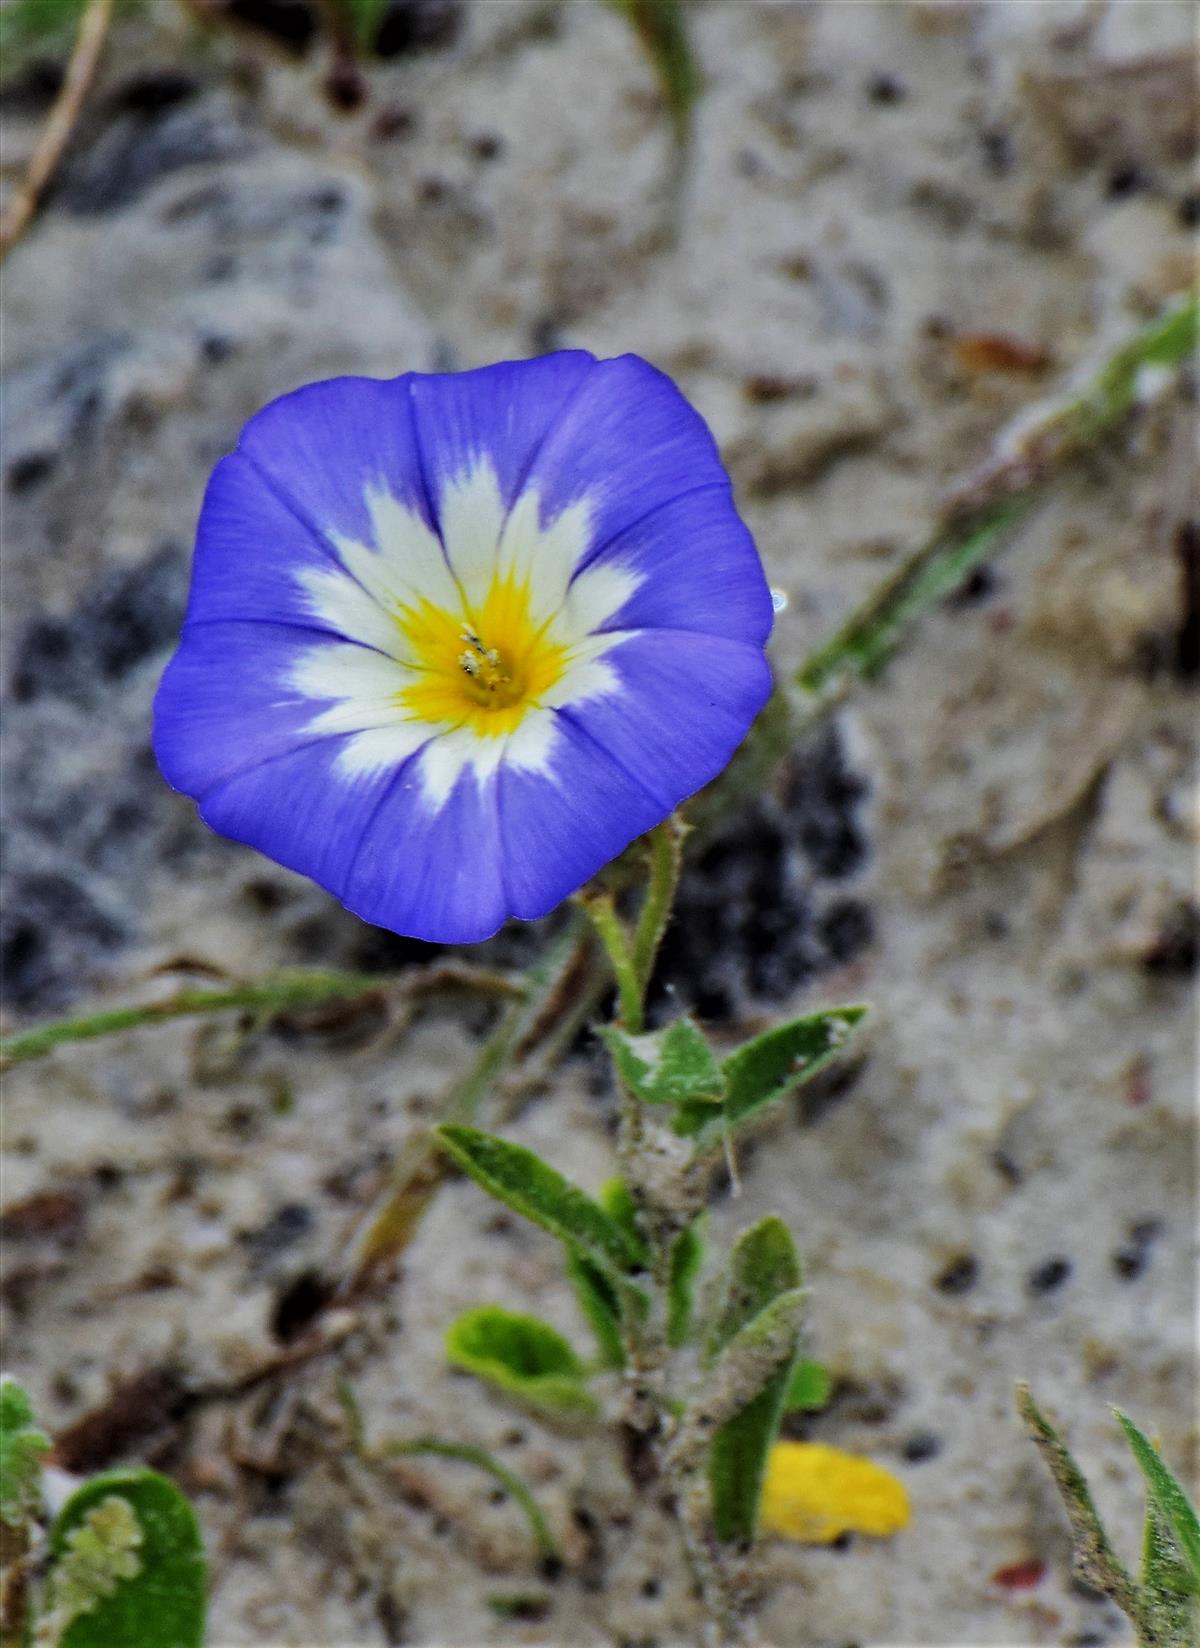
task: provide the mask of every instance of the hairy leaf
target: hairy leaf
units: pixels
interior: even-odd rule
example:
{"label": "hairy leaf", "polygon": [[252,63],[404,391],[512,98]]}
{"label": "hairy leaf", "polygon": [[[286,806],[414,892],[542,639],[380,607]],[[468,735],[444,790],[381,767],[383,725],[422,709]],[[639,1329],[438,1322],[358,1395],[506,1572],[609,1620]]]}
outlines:
{"label": "hairy leaf", "polygon": [[779,1295],[800,1287],[802,1283],[801,1267],[790,1232],[779,1216],[769,1215],[742,1233],[732,1250],[725,1277],[722,1297],[707,1339],[706,1358],[710,1363],[731,1339]]}
{"label": "hairy leaf", "polygon": [[610,1024],[599,1031],[609,1047],[620,1079],[644,1103],[711,1106],[722,1102],[726,1087],[724,1074],[702,1033],[691,1019],[682,1016],[664,1029],[633,1036]]}
{"label": "hairy leaf", "polygon": [[703,1261],[704,1246],[700,1231],[700,1220],[695,1220],[679,1233],[671,1249],[668,1284],[668,1343],[675,1349],[687,1342],[691,1331],[695,1282]]}
{"label": "hairy leaf", "polygon": [[206,1568],[199,1526],[191,1505],[170,1480],[141,1466],[106,1471],[88,1481],[70,1497],[55,1521],[50,1536],[52,1563],[47,1589],[52,1610],[68,1620],[61,1638],[61,1648],[200,1648],[204,1636]]}
{"label": "hairy leaf", "polygon": [[716,1363],[715,1382],[730,1359],[740,1356],[752,1367],[745,1348],[755,1346],[781,1299],[786,1300],[793,1329],[775,1359],[765,1359],[759,1377],[747,1372],[748,1400],[714,1434],[708,1458],[714,1529],[720,1541],[750,1542],[757,1526],[764,1473],[791,1384],[798,1341],[801,1301],[801,1268],[789,1230],[777,1216],[768,1216],[742,1234],[731,1255],[721,1304],[706,1345],[709,1364]]}
{"label": "hairy leaf", "polygon": [[742,1045],[724,1060],[721,1067],[727,1083],[725,1102],[716,1114],[711,1106],[684,1105],[678,1110],[674,1128],[681,1136],[697,1138],[700,1151],[717,1145],[725,1132],[743,1124],[769,1104],[784,1099],[815,1075],[844,1050],[854,1030],[867,1011],[864,1006],[850,1006],[821,1012],[783,1024]]}
{"label": "hairy leaf", "polygon": [[645,1257],[641,1244],[597,1203],[530,1150],[473,1128],[447,1125],[436,1130],[440,1141],[464,1172],[500,1201],[578,1249],[601,1268],[620,1279],[643,1266]]}
{"label": "hairy leaf", "polygon": [[1200,1521],[1183,1488],[1149,1440],[1124,1412],[1114,1410],[1145,1479],[1149,1496],[1174,1540],[1191,1579],[1193,1589],[1200,1595]]}

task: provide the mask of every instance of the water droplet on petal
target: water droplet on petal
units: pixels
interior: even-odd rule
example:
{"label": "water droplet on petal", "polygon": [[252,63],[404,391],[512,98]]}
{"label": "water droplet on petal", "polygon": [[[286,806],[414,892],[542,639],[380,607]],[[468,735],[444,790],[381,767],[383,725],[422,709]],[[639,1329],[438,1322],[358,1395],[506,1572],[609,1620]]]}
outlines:
{"label": "water droplet on petal", "polygon": [[785,611],[789,603],[789,597],[786,591],[773,587],[770,591],[773,609],[777,613]]}

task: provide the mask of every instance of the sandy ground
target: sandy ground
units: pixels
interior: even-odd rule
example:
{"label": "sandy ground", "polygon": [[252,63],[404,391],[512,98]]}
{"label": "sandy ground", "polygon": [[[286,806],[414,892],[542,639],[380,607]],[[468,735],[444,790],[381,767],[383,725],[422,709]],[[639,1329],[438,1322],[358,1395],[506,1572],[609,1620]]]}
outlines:
{"label": "sandy ground", "polygon": [[[673,374],[714,425],[773,582],[789,596],[772,648],[778,671],[790,669],[930,529],[941,487],[984,457],[1004,422],[1187,283],[1197,200],[1188,151],[1190,6],[1173,4],[697,4],[693,32],[708,78],[688,167],[677,166],[652,79],[619,19],[595,3],[419,5],[428,43],[378,69],[367,109],[334,117],[315,91],[319,71],[236,43],[182,57],[177,8],[161,3],[126,23],[49,209],[5,269],[6,991],[11,1024],[147,991],[147,971],[183,956],[247,976],[295,963],[397,968],[423,950],[361,926],[308,884],[207,833],[154,773],[147,710],[182,610],[192,527],[207,471],[266,398],[319,376],[465,366],[564,345],[642,353]],[[1011,1407],[1022,1374],[1066,1428],[1132,1561],[1140,1497],[1109,1403],[1153,1426],[1181,1470],[1196,1444],[1193,1081],[1195,666],[1179,643],[1193,407],[1177,395],[1066,480],[1000,560],[922,626],[902,657],[732,825],[724,861],[691,876],[669,977],[723,1033],[830,1001],[870,999],[874,1025],[853,1080],[777,1121],[714,1212],[714,1244],[772,1208],[798,1233],[812,1283],[811,1346],[838,1378],[833,1404],[805,1432],[878,1458],[907,1482],[915,1519],[900,1538],[835,1550],[764,1546],[760,1631],[773,1645],[1121,1643],[1125,1622],[1070,1580],[1064,1519]],[[125,1395],[106,1423],[68,1432],[80,1467],[127,1455],[155,1459],[194,1494],[212,1552],[212,1644],[672,1644],[698,1641],[699,1624],[662,1506],[633,1496],[610,1434],[559,1435],[445,1370],[440,1339],[457,1310],[484,1300],[535,1310],[587,1343],[552,1243],[457,1184],[438,1195],[398,1276],[334,1328],[335,1348],[255,1381],[318,1306],[393,1154],[471,1056],[484,1019],[478,1006],[428,1010],[401,1034],[337,1015],[248,1033],[226,1022],[166,1028],[73,1049],[9,1075],[4,1143],[6,1359],[59,1429]],[[334,1385],[351,1379],[372,1437],[434,1433],[491,1447],[533,1484],[570,1559],[554,1583],[537,1574],[523,1523],[468,1470],[430,1460],[372,1473],[349,1460]],[[590,1186],[610,1174],[614,1096],[586,1049],[510,1130]],[[42,112],[29,89],[5,97],[5,178],[18,176]],[[1022,370],[973,369],[960,339],[999,332],[1025,348]],[[501,1619],[493,1599],[516,1592],[539,1618]],[[1045,1568],[1021,1591],[993,1576],[1029,1561]],[[723,920],[719,966],[695,948]]]}

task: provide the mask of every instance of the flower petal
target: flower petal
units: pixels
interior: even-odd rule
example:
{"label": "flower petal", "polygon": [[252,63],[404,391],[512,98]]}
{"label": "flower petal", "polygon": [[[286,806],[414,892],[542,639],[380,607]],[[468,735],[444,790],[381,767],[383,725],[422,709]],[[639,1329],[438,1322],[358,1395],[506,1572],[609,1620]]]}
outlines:
{"label": "flower petal", "polygon": [[728,484],[713,437],[699,414],[691,407],[668,377],[637,356],[630,355],[597,363],[562,412],[530,466],[526,486],[538,494],[543,521],[553,519],[571,505],[586,499],[592,525],[591,556],[606,548],[615,537],[664,504],[707,484]]}
{"label": "flower petal", "polygon": [[824,1444],[784,1441],[773,1445],[768,1460],[761,1503],[762,1528],[802,1542],[828,1544],[848,1531],[884,1538],[907,1527],[911,1513],[906,1489],[894,1476],[873,1462]]}
{"label": "flower petal", "polygon": [[575,575],[568,597],[568,611],[586,593],[589,584],[624,576],[629,585],[627,595],[594,626],[604,629],[648,629],[667,627],[723,636],[761,649],[769,636],[773,619],[771,596],[751,535],[737,513],[727,481],[690,490],[656,508],[614,538]]}
{"label": "flower petal", "polygon": [[[314,631],[268,623],[220,622],[186,626],[181,645],[161,680],[154,708],[154,747],[163,774],[174,787],[198,799],[239,772],[328,734],[313,724],[336,700],[314,696],[295,683],[304,663],[317,648],[335,659],[347,644],[330,640],[324,643]],[[366,658],[377,659],[380,655],[363,652]]]}
{"label": "flower petal", "polygon": [[716,636],[661,629],[631,633],[604,655],[603,666],[617,677],[618,688],[572,703],[558,713],[580,726],[608,755],[658,799],[661,817],[716,776],[726,765],[771,691],[770,672],[760,649]]}
{"label": "flower petal", "polygon": [[460,373],[410,376],[412,400],[426,482],[436,510],[447,488],[471,474],[483,462],[492,468],[504,513],[510,510],[534,461],[576,395],[591,381],[599,363],[584,351],[563,351],[529,360],[500,363]]}
{"label": "flower petal", "polygon": [[[308,626],[383,645],[394,630],[373,599],[342,570],[334,545],[315,536],[241,452],[235,452],[219,462],[210,480],[201,511],[187,617],[190,624],[237,620]],[[333,587],[335,599],[323,601],[317,592]]]}
{"label": "flower petal", "polygon": [[492,936],[510,912],[503,885],[495,781],[480,783],[470,768],[463,771],[447,797],[431,808],[416,757],[394,776],[359,837],[356,853],[346,873],[331,887],[348,907],[367,921],[413,937],[447,943],[475,943]]}
{"label": "flower petal", "polygon": [[373,527],[369,501],[371,493],[390,495],[429,522],[430,517],[413,423],[410,375],[390,380],[348,376],[312,384],[272,401],[246,424],[237,448],[279,498],[321,542],[332,533],[369,545]]}
{"label": "flower petal", "polygon": [[[546,915],[635,839],[663,819],[663,808],[644,787],[565,714],[559,714],[555,736],[541,762],[519,765],[510,750],[499,769],[497,798],[503,856],[503,872],[511,913],[528,921]],[[524,727],[511,741],[517,745],[525,731]]]}

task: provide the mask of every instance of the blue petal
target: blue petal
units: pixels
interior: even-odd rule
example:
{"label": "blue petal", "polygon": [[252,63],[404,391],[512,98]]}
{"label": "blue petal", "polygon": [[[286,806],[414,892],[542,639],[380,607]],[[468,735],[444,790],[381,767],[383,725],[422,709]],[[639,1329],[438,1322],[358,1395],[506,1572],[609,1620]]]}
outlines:
{"label": "blue petal", "polygon": [[716,636],[661,629],[633,634],[613,649],[605,660],[622,680],[622,691],[570,706],[559,713],[580,728],[658,801],[661,818],[723,770],[770,694],[772,677],[760,649]]}
{"label": "blue petal", "polygon": [[497,930],[507,914],[502,888],[493,793],[465,773],[442,808],[431,812],[417,773],[417,755],[395,769],[348,781],[334,766],[344,739],[334,739],[302,748],[239,775],[207,795],[201,807],[202,817],[216,830],[253,847],[321,884],[363,920],[429,942],[470,943],[482,941]]}
{"label": "blue petal", "polygon": [[643,579],[629,601],[600,628],[604,630],[672,628],[723,636],[761,649],[770,635],[773,619],[771,596],[751,535],[736,512],[728,482],[706,484],[662,504],[621,533],[589,561],[589,565],[617,564],[635,569]]}
{"label": "blue petal", "polygon": [[413,423],[409,376],[388,380],[348,377],[313,383],[273,401],[247,423],[237,448],[281,501],[320,541],[332,531],[369,544],[372,528],[364,497],[368,488],[383,489],[430,522],[430,518]]}
{"label": "blue petal", "polygon": [[606,547],[616,536],[668,502],[703,485],[728,483],[716,446],[707,426],[668,377],[637,356],[629,355],[597,363],[564,409],[530,467],[528,483],[540,493],[543,519],[550,519],[586,494],[593,512],[593,554]]}
{"label": "blue petal", "polygon": [[434,812],[427,801],[415,758],[395,775],[361,834],[355,857],[333,889],[350,910],[368,921],[409,936],[445,943],[475,943],[495,934],[510,912],[503,887],[495,779],[480,784],[470,769],[463,772],[447,800]]}
{"label": "blue petal", "polygon": [[551,773],[544,775],[503,764],[498,775],[498,804],[505,884],[511,913],[527,921],[546,915],[634,840],[661,821],[666,810],[632,773],[610,758],[582,728],[563,714],[553,750]]}
{"label": "blue petal", "polygon": [[299,694],[287,684],[290,671],[300,658],[322,642],[320,636],[308,630],[267,623],[211,622],[185,628],[180,647],[163,676],[155,699],[153,742],[159,765],[169,784],[197,799],[235,774],[312,741],[311,722],[329,702]]}
{"label": "blue petal", "polygon": [[327,629],[331,626],[317,614],[301,580],[304,572],[341,568],[334,546],[311,531],[243,453],[235,452],[217,464],[207,488],[199,522],[187,617],[190,624],[227,620],[249,620]]}
{"label": "blue petal", "polygon": [[511,507],[541,449],[571,403],[599,368],[594,358],[584,351],[563,351],[529,360],[500,363],[452,375],[412,375],[409,380],[423,466],[434,508],[446,484],[473,470],[482,459],[488,461],[496,473],[505,507]]}

